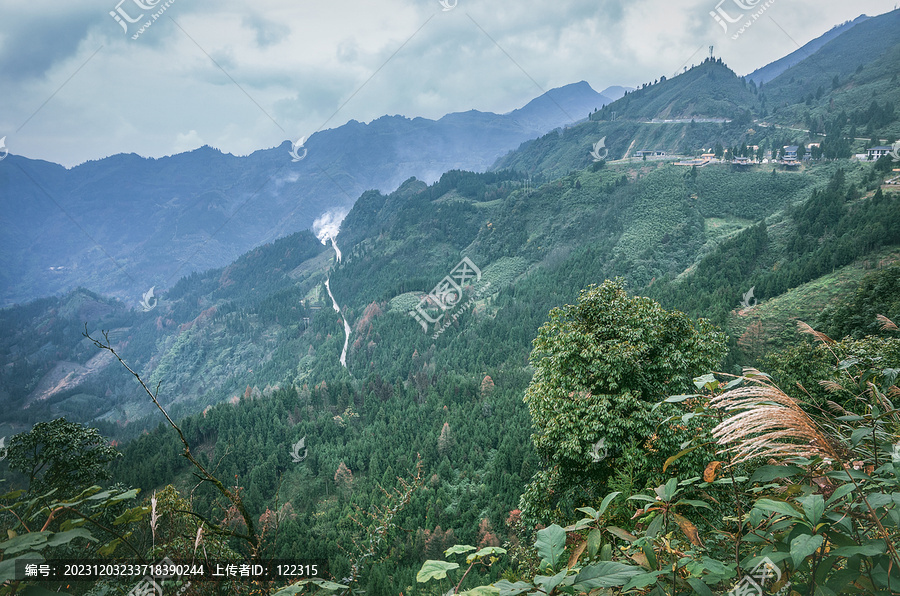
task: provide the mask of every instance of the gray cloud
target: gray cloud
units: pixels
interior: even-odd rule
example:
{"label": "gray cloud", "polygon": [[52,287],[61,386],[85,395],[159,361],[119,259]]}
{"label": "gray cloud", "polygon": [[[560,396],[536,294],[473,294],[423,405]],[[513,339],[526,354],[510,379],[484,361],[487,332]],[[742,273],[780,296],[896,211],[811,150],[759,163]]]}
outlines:
{"label": "gray cloud", "polygon": [[[109,14],[119,0],[87,0],[74,8],[49,0],[0,0],[0,81],[6,92],[0,115],[0,132],[12,152],[71,165],[123,151],[158,157],[206,143],[239,155],[311,134],[324,124],[332,128],[353,119],[366,122],[386,113],[437,118],[448,112],[474,109],[507,113],[548,89],[585,79],[598,91],[609,85],[637,86],[703,60],[709,44],[740,75],[783,56],[859,12],[851,3],[804,1],[776,2],[761,20],[736,41],[724,34],[709,15],[719,0],[563,0],[553,3],[537,0],[460,0],[455,10],[442,11],[438,0],[385,0],[375,3],[358,0],[262,0],[252,5],[234,0],[175,0],[163,15],[134,41],[135,23],[127,35]],[[870,15],[892,10],[895,0],[870,0],[864,7]],[[46,104],[23,128],[22,124],[47,100]]]}

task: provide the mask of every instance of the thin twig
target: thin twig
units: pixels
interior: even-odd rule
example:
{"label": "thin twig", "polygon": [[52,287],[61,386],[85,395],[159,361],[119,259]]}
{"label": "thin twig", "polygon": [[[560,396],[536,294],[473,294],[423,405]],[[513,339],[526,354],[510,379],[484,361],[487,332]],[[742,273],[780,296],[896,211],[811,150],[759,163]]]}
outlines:
{"label": "thin twig", "polygon": [[[159,383],[156,394],[150,390],[139,375],[122,359],[111,345],[107,331],[102,331],[106,344],[90,336],[85,322],[85,331],[83,335],[94,343],[96,347],[109,351],[136,379],[172,427],[178,434],[180,439],[184,446],[183,456],[200,471],[204,478],[213,484],[237,509],[243,517],[248,530],[247,535],[235,535],[249,542],[254,559],[258,553],[259,541],[255,532],[252,518],[239,497],[226,488],[222,482],[208,471],[191,453],[190,446],[182,431],[172,419],[158,400]],[[211,527],[215,525],[204,519]]]}

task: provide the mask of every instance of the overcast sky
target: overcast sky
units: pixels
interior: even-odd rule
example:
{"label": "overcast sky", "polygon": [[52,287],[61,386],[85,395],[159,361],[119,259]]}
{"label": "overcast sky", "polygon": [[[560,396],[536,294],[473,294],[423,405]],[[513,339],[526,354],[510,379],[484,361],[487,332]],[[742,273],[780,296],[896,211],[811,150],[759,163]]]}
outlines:
{"label": "overcast sky", "polygon": [[11,153],[72,165],[122,152],[157,157],[190,150],[206,144],[239,156],[356,120],[366,122],[385,114],[437,118],[446,113],[474,109],[504,113],[521,106],[544,91],[584,79],[598,92],[610,85],[638,86],[703,60],[709,47],[741,76],[783,56],[839,24],[865,13],[872,16],[893,10],[898,0],[771,0],[762,17],[734,41],[737,24],[725,31],[710,14],[718,8],[732,18],[760,10],[766,0],[447,0],[325,0],[168,0],[121,0],[0,0],[0,136]]}

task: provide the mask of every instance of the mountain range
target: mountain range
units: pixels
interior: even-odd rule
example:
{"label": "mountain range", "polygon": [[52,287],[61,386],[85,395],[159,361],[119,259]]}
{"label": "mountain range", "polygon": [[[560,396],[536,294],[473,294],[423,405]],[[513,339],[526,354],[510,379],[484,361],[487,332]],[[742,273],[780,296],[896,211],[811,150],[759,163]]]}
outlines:
{"label": "mountain range", "polygon": [[6,232],[0,238],[0,307],[85,286],[135,303],[150,287],[167,288],[185,274],[225,265],[253,247],[311,226],[324,213],[345,215],[361,192],[372,188],[390,192],[411,175],[431,182],[450,169],[483,171],[523,141],[586,118],[588,113],[620,97],[627,89],[614,86],[599,94],[584,81],[548,91],[523,107],[504,115],[475,111],[449,114],[437,120],[386,115],[367,124],[354,121],[310,136],[294,162],[291,142],[239,158],[206,146],[190,152],[153,160],[134,155],[116,155],[68,169],[56,164],[11,155],[0,164],[0,224]]}

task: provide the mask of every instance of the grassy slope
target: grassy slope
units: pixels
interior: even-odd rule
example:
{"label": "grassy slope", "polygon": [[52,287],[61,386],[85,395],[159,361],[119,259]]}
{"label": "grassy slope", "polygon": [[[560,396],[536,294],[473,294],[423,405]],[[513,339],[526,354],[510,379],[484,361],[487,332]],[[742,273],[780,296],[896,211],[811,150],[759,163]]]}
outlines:
{"label": "grassy slope", "polygon": [[826,306],[852,295],[862,278],[874,268],[879,268],[900,258],[900,251],[896,247],[871,254],[867,257],[771,299],[761,301],[755,307],[735,309],[729,318],[727,331],[740,342],[748,354],[759,357],[765,351],[782,348],[797,339],[797,322],[801,321],[812,324]]}

